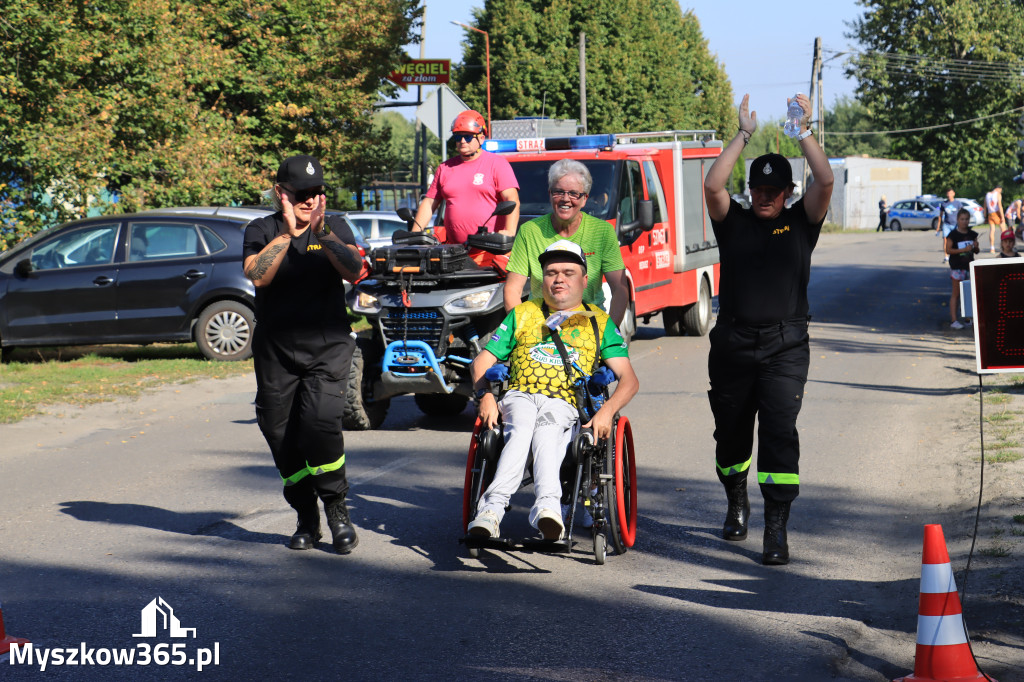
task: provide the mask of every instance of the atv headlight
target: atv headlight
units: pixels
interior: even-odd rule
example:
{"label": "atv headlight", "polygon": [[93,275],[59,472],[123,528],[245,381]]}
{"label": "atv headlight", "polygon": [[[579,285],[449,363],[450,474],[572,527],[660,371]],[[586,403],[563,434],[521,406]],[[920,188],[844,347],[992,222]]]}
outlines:
{"label": "atv headlight", "polygon": [[486,290],[473,292],[450,300],[444,305],[444,309],[448,312],[454,314],[464,314],[478,311],[486,308],[491,300],[496,289],[488,289]]}
{"label": "atv headlight", "polygon": [[376,297],[364,292],[359,292],[354,300],[352,311],[363,314],[373,314],[377,313],[382,309],[379,301]]}

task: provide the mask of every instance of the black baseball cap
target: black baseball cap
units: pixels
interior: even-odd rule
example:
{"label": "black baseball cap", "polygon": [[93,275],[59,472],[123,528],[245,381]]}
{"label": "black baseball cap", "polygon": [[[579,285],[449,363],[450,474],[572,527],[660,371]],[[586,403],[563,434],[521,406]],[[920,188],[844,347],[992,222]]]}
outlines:
{"label": "black baseball cap", "polygon": [[307,155],[296,155],[285,159],[281,164],[277,172],[276,182],[296,190],[301,190],[324,185],[323,172],[322,166],[317,158]]}
{"label": "black baseball cap", "polygon": [[793,184],[791,167],[787,159],[781,155],[773,153],[769,153],[756,158],[751,165],[748,185],[750,189],[767,185],[782,189],[787,189]]}

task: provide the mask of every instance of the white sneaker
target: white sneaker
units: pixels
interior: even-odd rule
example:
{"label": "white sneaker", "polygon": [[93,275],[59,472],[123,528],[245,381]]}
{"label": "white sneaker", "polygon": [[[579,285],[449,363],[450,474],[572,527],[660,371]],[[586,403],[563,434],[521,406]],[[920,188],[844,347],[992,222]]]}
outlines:
{"label": "white sneaker", "polygon": [[536,522],[536,526],[545,540],[560,540],[564,532],[564,525],[558,513],[546,508],[540,510],[537,516]]}
{"label": "white sneaker", "polygon": [[951,328],[956,330],[960,330],[964,329],[966,325],[965,325],[959,321],[953,321],[950,326]]}
{"label": "white sneaker", "polygon": [[972,320],[968,319],[963,322],[964,327],[966,328],[971,326],[973,322]]}
{"label": "white sneaker", "polygon": [[500,523],[496,513],[489,509],[485,509],[468,525],[468,534],[476,536],[498,538],[500,533],[499,528]]}

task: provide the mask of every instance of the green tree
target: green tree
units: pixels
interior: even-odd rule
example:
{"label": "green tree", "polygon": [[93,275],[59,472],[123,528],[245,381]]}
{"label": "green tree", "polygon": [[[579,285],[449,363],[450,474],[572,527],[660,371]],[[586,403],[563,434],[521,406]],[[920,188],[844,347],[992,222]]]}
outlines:
{"label": "green tree", "polygon": [[864,155],[877,158],[889,158],[891,144],[888,136],[879,133],[867,135],[844,135],[840,133],[853,132],[867,133],[878,130],[878,123],[870,114],[867,108],[856,100],[846,97],[836,98],[832,108],[826,110],[824,119],[825,141],[825,148],[827,155],[835,157]]}
{"label": "green tree", "polygon": [[857,92],[877,130],[929,129],[890,135],[892,157],[921,160],[924,190],[937,193],[950,184],[962,196],[979,196],[996,184],[1007,184],[1020,166],[1015,156],[1019,135],[1016,126],[1020,113],[1002,113],[1024,105],[1021,80],[1020,37],[1024,31],[1024,21],[1019,2],[1012,0],[936,0],[924,4],[915,0],[860,0],[867,9],[863,17],[853,23],[851,36],[860,42],[864,51],[852,60],[848,73],[859,81]]}
{"label": "green tree", "polygon": [[414,0],[347,0],[344,7],[328,0],[111,0],[101,3],[85,1],[7,0],[0,21],[0,203],[6,244],[53,222],[82,216],[89,207],[109,213],[178,204],[252,203],[270,183],[281,157],[301,151],[322,157],[329,185],[354,187],[380,167],[380,148],[387,142],[372,133],[373,104],[390,69],[400,60],[418,16]]}
{"label": "green tree", "polygon": [[[490,33],[492,118],[499,120],[520,116],[579,118],[579,33],[586,34],[587,98],[588,133],[678,129],[714,129],[730,136],[736,129],[731,86],[722,66],[709,51],[695,14],[681,11],[675,0],[640,0],[630,3],[608,0],[579,3],[566,0],[486,0],[483,10],[475,10],[475,26]],[[454,73],[457,92],[471,106],[486,113],[487,94],[483,68],[485,57],[483,35],[468,31],[462,64]]]}

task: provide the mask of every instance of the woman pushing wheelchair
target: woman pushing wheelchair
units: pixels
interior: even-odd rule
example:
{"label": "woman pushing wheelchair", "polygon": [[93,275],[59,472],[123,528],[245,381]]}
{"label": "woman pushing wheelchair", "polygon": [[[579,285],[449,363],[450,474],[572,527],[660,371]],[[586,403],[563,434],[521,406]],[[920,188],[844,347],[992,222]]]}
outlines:
{"label": "woman pushing wheelchair", "polygon": [[[533,451],[533,477],[536,500],[529,514],[529,522],[547,540],[561,540],[564,530],[560,504],[562,493],[559,472],[580,413],[569,367],[592,368],[600,359],[613,372],[618,383],[613,393],[582,428],[592,428],[596,440],[612,437],[615,416],[636,394],[640,384],[628,358],[628,348],[610,317],[596,306],[583,304],[582,297],[587,285],[587,261],[580,246],[566,239],[552,244],[537,257],[543,268],[542,299],[532,299],[517,306],[509,313],[471,365],[471,376],[480,399],[479,414],[483,428],[493,428],[501,417],[505,443],[492,480],[477,505],[476,516],[467,528],[470,535],[499,538],[499,526],[512,495],[519,489],[530,452]],[[509,362],[509,390],[499,402],[491,393],[485,374],[496,361]]]}

